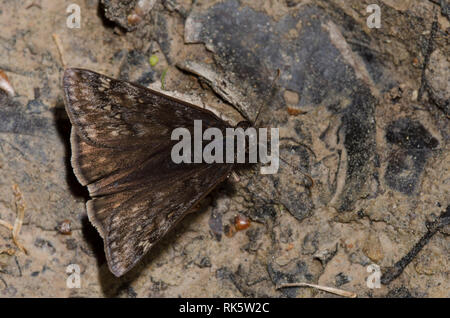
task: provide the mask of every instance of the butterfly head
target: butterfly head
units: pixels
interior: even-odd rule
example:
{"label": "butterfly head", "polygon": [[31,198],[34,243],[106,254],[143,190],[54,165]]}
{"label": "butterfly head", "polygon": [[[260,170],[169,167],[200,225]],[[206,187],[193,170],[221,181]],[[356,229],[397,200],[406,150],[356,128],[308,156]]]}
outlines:
{"label": "butterfly head", "polygon": [[241,129],[245,130],[249,128],[254,126],[252,124],[251,122],[247,120],[242,120],[244,121],[240,121],[237,125],[236,128],[243,128]]}

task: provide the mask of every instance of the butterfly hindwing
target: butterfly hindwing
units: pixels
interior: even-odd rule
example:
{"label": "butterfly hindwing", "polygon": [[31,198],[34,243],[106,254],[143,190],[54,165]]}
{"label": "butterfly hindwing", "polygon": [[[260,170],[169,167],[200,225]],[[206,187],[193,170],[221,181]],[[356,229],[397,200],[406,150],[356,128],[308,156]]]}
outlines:
{"label": "butterfly hindwing", "polygon": [[88,202],[88,214],[91,221],[103,234],[105,245],[105,251],[110,269],[116,276],[121,276],[136,264],[146,253],[152,247],[206,195],[231,172],[232,165],[220,165],[216,167],[212,165],[199,165],[195,171],[177,176],[175,179],[166,179],[147,187],[124,191],[94,198]]}

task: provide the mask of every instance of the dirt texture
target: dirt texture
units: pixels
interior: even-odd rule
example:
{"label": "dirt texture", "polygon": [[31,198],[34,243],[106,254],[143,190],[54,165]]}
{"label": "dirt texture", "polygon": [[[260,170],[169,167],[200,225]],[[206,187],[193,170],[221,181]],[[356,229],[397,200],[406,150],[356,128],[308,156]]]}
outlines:
{"label": "dirt texture", "polygon": [[[27,254],[15,244],[9,227],[0,225],[0,297],[339,297],[313,288],[276,288],[279,284],[301,282],[339,288],[356,293],[358,297],[450,297],[450,122],[450,40],[449,1],[339,0],[196,1],[182,0],[139,0],[18,1],[0,0],[0,153],[0,220],[13,225],[21,207],[17,190],[23,198],[24,220],[16,239],[26,250]],[[64,107],[61,79],[65,67],[80,67],[166,91],[213,111],[234,124],[245,118],[254,120],[261,108],[258,126],[280,128],[280,169],[276,175],[261,175],[256,169],[240,172],[240,179],[228,179],[207,196],[199,210],[189,215],[132,270],[120,279],[109,273],[100,236],[86,217],[87,190],[78,183],[70,165],[70,123]],[[375,2],[381,9],[381,28],[368,28],[366,7]],[[81,28],[69,28],[66,22],[71,13],[66,11],[72,2],[80,6]],[[373,264],[379,266],[380,288],[371,288],[367,282]],[[71,263],[80,268],[80,289],[69,286]],[[236,232],[236,215],[251,222],[249,227]],[[10,95],[2,83],[9,83],[15,92]],[[273,88],[278,69],[281,73]]]}

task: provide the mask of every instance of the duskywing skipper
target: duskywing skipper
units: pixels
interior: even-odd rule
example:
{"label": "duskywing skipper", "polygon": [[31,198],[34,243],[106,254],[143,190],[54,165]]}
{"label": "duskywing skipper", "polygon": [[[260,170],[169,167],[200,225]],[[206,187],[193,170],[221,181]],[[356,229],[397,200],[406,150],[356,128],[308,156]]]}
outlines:
{"label": "duskywing skipper", "polygon": [[105,252],[109,268],[114,275],[120,277],[128,271],[205,196],[216,186],[229,176],[236,164],[224,163],[175,164],[171,159],[171,150],[175,142],[171,140],[171,132],[178,127],[184,127],[193,134],[194,120],[202,120],[204,128],[215,127],[222,131],[231,126],[211,112],[186,102],[135,84],[118,80],[87,70],[70,68],[65,71],[63,79],[65,106],[72,125],[71,139],[72,157],[71,161],[74,172],[80,183],[88,187],[91,198],[87,203],[87,211],[90,222],[96,227],[103,239]]}

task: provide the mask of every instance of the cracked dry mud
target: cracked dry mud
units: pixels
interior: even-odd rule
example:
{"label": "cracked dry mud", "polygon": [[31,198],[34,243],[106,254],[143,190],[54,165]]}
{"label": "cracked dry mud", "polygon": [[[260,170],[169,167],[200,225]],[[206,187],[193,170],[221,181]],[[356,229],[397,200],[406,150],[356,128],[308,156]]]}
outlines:
{"label": "cracked dry mud", "polygon": [[[275,0],[260,2],[242,0],[206,1],[171,0],[143,1],[144,7],[138,8],[137,1],[92,0],[78,1],[81,9],[81,29],[70,29],[66,25],[68,1],[23,1],[0,0],[0,69],[6,73],[16,93],[12,98],[0,89],[0,219],[14,224],[16,209],[12,185],[19,185],[25,202],[25,219],[18,239],[28,251],[26,255],[15,247],[9,230],[0,226],[0,251],[13,251],[0,254],[0,296],[5,297],[43,296],[58,297],[243,297],[335,297],[311,288],[274,289],[281,283],[303,282],[341,288],[355,293],[360,297],[450,297],[449,225],[439,219],[450,203],[449,98],[449,1],[381,0],[381,29],[369,29],[366,24],[368,1],[329,1]],[[148,86],[163,88],[210,109],[236,123],[243,115],[253,119],[262,104],[262,127],[280,127],[280,154],[284,159],[277,174],[264,176],[249,170],[238,181],[229,179],[212,192],[195,213],[189,215],[129,273],[118,279],[110,273],[105,262],[102,239],[88,221],[85,213],[86,189],[79,185],[70,167],[69,122],[63,106],[61,82],[63,57],[69,67],[81,67]],[[409,253],[427,232],[431,223],[434,233],[393,280],[374,289],[367,288],[368,265],[378,264],[384,274]],[[72,263],[80,266],[81,289],[68,289],[66,267]],[[233,233],[231,224],[238,213],[251,219],[250,228]],[[277,68],[281,71],[275,98],[267,99]],[[298,167],[312,176],[313,184],[293,167]],[[61,43],[60,53],[51,35],[55,34]],[[151,67],[149,57],[158,56],[158,62]]]}

